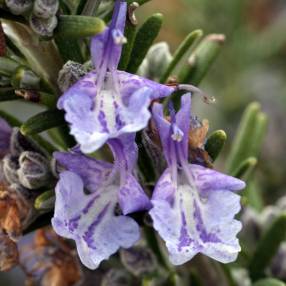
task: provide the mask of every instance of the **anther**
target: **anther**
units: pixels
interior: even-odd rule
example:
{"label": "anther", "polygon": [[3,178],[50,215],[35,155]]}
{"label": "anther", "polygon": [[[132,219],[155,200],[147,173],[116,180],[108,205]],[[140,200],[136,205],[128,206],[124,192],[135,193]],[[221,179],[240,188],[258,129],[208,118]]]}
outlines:
{"label": "anther", "polygon": [[195,93],[201,95],[204,102],[208,104],[212,104],[215,103],[216,100],[215,97],[206,95],[203,91],[196,87],[192,85],[186,84],[179,84],[176,89],[178,90],[192,92],[190,93]]}

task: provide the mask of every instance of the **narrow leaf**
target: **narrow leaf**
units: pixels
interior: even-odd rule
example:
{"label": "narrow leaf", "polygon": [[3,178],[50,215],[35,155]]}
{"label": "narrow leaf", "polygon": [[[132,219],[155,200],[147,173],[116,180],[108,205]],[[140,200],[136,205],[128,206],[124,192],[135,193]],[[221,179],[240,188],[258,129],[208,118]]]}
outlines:
{"label": "narrow leaf", "polygon": [[126,70],[127,67],[130,60],[130,58],[134,44],[136,34],[137,26],[129,21],[130,20],[127,20],[124,33],[126,38],[127,38],[127,42],[123,47],[121,56],[118,68],[120,70]]}
{"label": "narrow leaf", "polygon": [[131,73],[136,73],[139,67],[146,55],[149,49],[157,36],[158,35],[162,25],[163,18],[162,14],[158,13],[157,13],[148,18],[147,20],[138,31],[135,38],[133,49],[131,54],[130,61],[127,68],[127,71]]}
{"label": "narrow leaf", "polygon": [[226,133],[222,130],[217,130],[212,133],[207,140],[205,147],[205,149],[213,160],[213,161],[217,158],[223,147],[227,138],[227,137]]}
{"label": "narrow leaf", "polygon": [[254,169],[257,164],[257,158],[253,157],[250,157],[242,161],[238,167],[231,175],[238,178],[243,179],[246,181],[250,176],[252,173]]}
{"label": "narrow leaf", "polygon": [[175,52],[172,60],[167,69],[164,73],[160,80],[161,83],[165,83],[172,72],[175,68],[176,66],[184,56],[190,49],[194,43],[198,41],[202,36],[203,34],[202,30],[195,30],[188,35],[180,45],[176,51]]}
{"label": "narrow leaf", "polygon": [[277,279],[271,278],[264,278],[266,279],[262,279],[253,284],[253,286],[285,286],[286,284],[284,282]]}
{"label": "narrow leaf", "polygon": [[64,112],[59,110],[49,110],[38,114],[30,118],[21,126],[20,130],[23,135],[30,135],[39,133],[52,128],[61,126],[65,124],[64,116]]}
{"label": "narrow leaf", "polygon": [[221,50],[223,44],[225,40],[225,36],[221,34],[210,34],[199,44],[188,60],[188,62],[182,69],[178,76],[178,81],[186,83],[190,82],[195,85],[199,84],[211,66]]}
{"label": "narrow leaf", "polygon": [[37,197],[34,204],[35,209],[42,211],[48,211],[53,209],[55,201],[55,194],[53,190],[48,190]]}
{"label": "narrow leaf", "polygon": [[228,158],[227,165],[227,169],[229,173],[233,173],[238,167],[243,160],[252,155],[250,153],[250,148],[253,142],[253,135],[255,131],[257,119],[257,115],[260,110],[260,105],[254,101],[253,103],[249,104],[245,111],[243,115],[233,142],[231,151]]}
{"label": "narrow leaf", "polygon": [[73,38],[86,37],[93,36],[102,32],[105,28],[105,23],[100,19],[96,17],[85,16],[69,15],[61,15],[59,18],[59,22],[56,30],[56,34],[60,37],[69,38],[69,39]]}

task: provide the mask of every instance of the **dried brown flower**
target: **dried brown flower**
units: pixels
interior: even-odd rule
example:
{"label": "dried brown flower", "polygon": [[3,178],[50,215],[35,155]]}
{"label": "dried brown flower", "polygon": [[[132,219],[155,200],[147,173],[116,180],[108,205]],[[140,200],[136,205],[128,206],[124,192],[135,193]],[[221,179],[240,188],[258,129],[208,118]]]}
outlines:
{"label": "dried brown flower", "polygon": [[73,248],[67,241],[60,237],[50,228],[45,228],[36,231],[32,241],[29,245],[23,246],[20,249],[20,263],[28,278],[27,277],[26,285],[38,285],[39,281],[41,286],[68,286],[73,285],[81,279],[81,273],[79,264],[76,257],[76,254]]}
{"label": "dried brown flower", "polygon": [[18,251],[16,243],[9,238],[5,233],[0,230],[0,271],[8,271],[16,265],[18,264]]}

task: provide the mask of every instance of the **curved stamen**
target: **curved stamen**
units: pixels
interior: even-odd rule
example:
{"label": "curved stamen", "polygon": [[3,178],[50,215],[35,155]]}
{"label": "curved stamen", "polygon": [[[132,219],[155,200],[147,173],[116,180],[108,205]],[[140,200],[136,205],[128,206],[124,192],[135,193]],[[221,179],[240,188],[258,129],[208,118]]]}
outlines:
{"label": "curved stamen", "polygon": [[204,102],[208,104],[216,103],[214,102],[216,101],[215,97],[206,95],[202,90],[192,85],[186,84],[178,84],[176,88],[178,90],[185,91],[198,94],[202,96]]}

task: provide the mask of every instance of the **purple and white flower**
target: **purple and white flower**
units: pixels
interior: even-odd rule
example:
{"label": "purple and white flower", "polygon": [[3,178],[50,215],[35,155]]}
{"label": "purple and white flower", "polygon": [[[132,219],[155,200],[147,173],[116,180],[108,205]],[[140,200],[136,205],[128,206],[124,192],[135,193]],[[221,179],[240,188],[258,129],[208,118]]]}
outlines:
{"label": "purple and white flower", "polygon": [[106,28],[104,32],[92,38],[91,45],[91,52],[92,60],[95,70],[90,72],[82,79],[65,92],[58,102],[58,108],[66,111],[66,121],[70,123],[71,133],[80,145],[81,152],[90,153],[98,149],[110,138],[116,138],[122,134],[133,133],[142,129],[146,126],[150,116],[149,107],[151,100],[168,96],[174,91],[174,87],[169,87],[123,71],[118,71],[117,67],[120,59],[122,47],[126,40],[123,34],[125,25],[127,5],[126,1],[120,0],[116,0],[114,12],[110,26]]}
{"label": "purple and white flower", "polygon": [[[115,159],[113,164],[97,160],[77,152],[72,153],[64,152],[55,152],[54,157],[67,170],[60,173],[60,179],[56,187],[56,196],[55,211],[52,223],[54,230],[61,236],[75,240],[78,253],[83,264],[88,268],[93,269],[97,268],[102,260],[106,259],[117,251],[120,247],[127,248],[131,247],[140,238],[140,232],[138,223],[126,214],[138,211],[150,209],[151,205],[148,198],[132,173],[137,157],[137,150],[134,141],[134,135],[126,135],[118,139],[111,139],[108,143],[114,155]],[[116,214],[119,205],[122,215]]]}
{"label": "purple and white flower", "polygon": [[181,109],[176,113],[171,114],[171,123],[164,118],[162,104],[155,103],[153,107],[153,116],[159,132],[165,156],[168,166],[157,183],[151,200],[153,207],[150,211],[154,227],[165,241],[170,257],[171,262],[175,265],[179,265],[188,261],[199,252],[223,263],[227,263],[235,260],[240,249],[239,240],[235,237],[241,228],[241,223],[233,218],[240,211],[240,196],[233,192],[243,189],[246,185],[243,181],[202,166],[188,163],[188,140],[190,125],[191,95],[187,94],[181,97]]}

